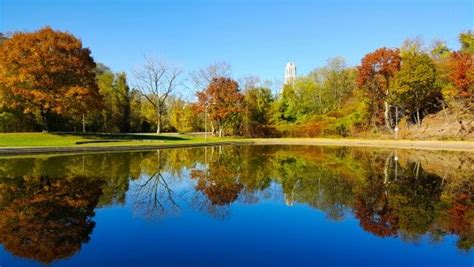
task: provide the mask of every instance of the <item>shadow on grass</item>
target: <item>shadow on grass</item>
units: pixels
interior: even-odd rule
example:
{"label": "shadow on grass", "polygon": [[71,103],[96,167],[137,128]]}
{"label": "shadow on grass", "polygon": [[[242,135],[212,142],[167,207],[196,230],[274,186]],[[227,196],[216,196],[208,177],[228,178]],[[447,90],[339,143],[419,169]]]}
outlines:
{"label": "shadow on grass", "polygon": [[[96,141],[99,142],[106,142],[121,141],[150,140],[173,141],[181,141],[190,140],[189,138],[178,136],[164,135],[142,134],[132,134],[110,133],[85,133],[63,132],[52,133],[52,134],[59,135],[63,135],[78,136],[91,139],[106,139],[102,141]],[[90,141],[85,141],[80,143],[92,142]]]}

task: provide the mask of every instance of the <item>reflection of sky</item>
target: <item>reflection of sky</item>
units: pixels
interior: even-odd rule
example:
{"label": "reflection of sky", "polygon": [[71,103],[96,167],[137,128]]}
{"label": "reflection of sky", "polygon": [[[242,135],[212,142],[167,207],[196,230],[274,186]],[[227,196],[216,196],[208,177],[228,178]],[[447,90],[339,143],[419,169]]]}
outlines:
{"label": "reflection of sky", "polygon": [[[408,243],[396,238],[380,238],[361,229],[358,220],[349,215],[343,221],[337,222],[331,220],[322,212],[298,203],[288,207],[281,199],[263,197],[269,192],[260,192],[263,200],[257,204],[243,203],[239,200],[230,206],[230,216],[217,219],[205,213],[194,210],[181,199],[181,213],[177,216],[166,217],[151,221],[134,215],[132,198],[128,196],[126,205],[97,209],[95,219],[96,225],[90,241],[72,258],[55,262],[59,266],[149,266],[153,265],[174,266],[190,266],[194,263],[198,262],[205,266],[312,266],[316,262],[324,266],[356,266],[359,262],[366,266],[468,266],[472,260],[468,254],[462,255],[455,247],[455,238],[448,238],[443,244],[432,244],[424,238],[418,244]],[[1,266],[36,265],[36,263],[17,259],[2,250],[0,260]],[[178,179],[170,183],[178,193],[188,191],[192,183],[185,179]]]}

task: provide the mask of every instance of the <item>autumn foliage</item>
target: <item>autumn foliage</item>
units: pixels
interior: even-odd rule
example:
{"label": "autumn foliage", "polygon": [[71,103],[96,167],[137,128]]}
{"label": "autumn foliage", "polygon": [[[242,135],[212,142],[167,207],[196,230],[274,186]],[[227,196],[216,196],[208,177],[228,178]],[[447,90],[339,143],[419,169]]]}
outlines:
{"label": "autumn foliage", "polygon": [[358,68],[357,83],[360,88],[364,88],[370,101],[370,111],[373,124],[380,124],[384,121],[383,110],[383,103],[387,96],[391,81],[396,73],[400,68],[401,62],[400,54],[398,49],[380,48],[371,53],[369,53],[362,59],[361,64]]}
{"label": "autumn foliage", "polygon": [[[384,128],[389,131],[381,134],[393,133],[397,127],[408,129],[415,122],[421,128],[424,118],[442,111],[444,120],[450,124],[449,129],[459,127],[460,121],[467,121],[456,134],[468,139],[473,132],[470,125],[474,92],[473,35],[471,31],[460,34],[460,50],[453,51],[443,42],[436,42],[434,47],[428,49],[419,42],[407,40],[400,49],[382,47],[366,54],[357,67],[347,65],[345,60],[340,57],[329,59],[326,65],[316,68],[306,75],[299,75],[292,84],[280,85],[255,77],[240,77],[237,82],[231,75],[231,65],[225,62],[213,64],[192,74],[191,80],[197,90],[198,101],[188,101],[179,97],[174,93],[188,86],[183,83],[181,69],[147,57],[146,64],[135,73],[136,81],[134,87],[128,86],[126,73],[115,73],[103,63],[95,63],[88,48],[83,47],[81,40],[69,33],[46,27],[33,32],[18,32],[10,36],[0,34],[0,132],[33,131],[69,131],[116,132],[195,132],[210,131],[217,136],[234,135],[253,137],[269,137],[366,136],[371,132],[378,132]],[[438,130],[432,135],[445,135]]]}
{"label": "autumn foliage", "polygon": [[361,227],[367,231],[381,237],[396,236],[398,232],[399,226],[398,218],[394,213],[394,209],[390,205],[389,201],[386,195],[382,190],[383,186],[381,179],[367,179],[371,182],[376,184],[370,184],[364,191],[364,196],[356,196],[354,208],[355,215],[360,221]]}
{"label": "autumn foliage", "polygon": [[103,182],[98,180],[92,181],[85,177],[63,177],[59,178],[37,177],[22,177],[20,184],[0,184],[0,241],[7,250],[17,256],[38,260],[44,264],[48,264],[55,260],[71,256],[81,248],[82,244],[87,242],[95,224],[93,220],[94,210],[102,193]]}
{"label": "autumn foliage", "polygon": [[191,172],[191,178],[196,179],[197,181],[196,190],[203,192],[207,197],[211,201],[212,205],[227,205],[231,204],[238,198],[239,194],[243,189],[243,186],[235,181],[233,172],[224,166],[219,165],[215,164],[210,174],[205,171],[195,170]]}
{"label": "autumn foliage", "polygon": [[213,78],[206,90],[197,93],[198,99],[198,111],[205,111],[207,105],[207,112],[213,127],[219,132],[219,136],[224,135],[224,130],[234,122],[236,118],[243,109],[242,107],[243,97],[239,90],[237,82],[227,77],[220,77],[216,78]]}
{"label": "autumn foliage", "polygon": [[467,53],[461,52],[453,52],[450,56],[449,61],[450,65],[450,69],[449,78],[456,88],[457,96],[462,97],[470,97],[474,95],[474,64],[473,55]]}
{"label": "autumn foliage", "polygon": [[6,40],[0,47],[0,96],[2,108],[19,109],[26,114],[33,114],[45,124],[50,114],[73,116],[79,114],[83,114],[100,106],[101,101],[96,82],[94,70],[96,65],[90,54],[90,50],[83,47],[81,41],[69,33],[54,30],[48,27],[29,33],[18,32],[14,34],[11,39]]}

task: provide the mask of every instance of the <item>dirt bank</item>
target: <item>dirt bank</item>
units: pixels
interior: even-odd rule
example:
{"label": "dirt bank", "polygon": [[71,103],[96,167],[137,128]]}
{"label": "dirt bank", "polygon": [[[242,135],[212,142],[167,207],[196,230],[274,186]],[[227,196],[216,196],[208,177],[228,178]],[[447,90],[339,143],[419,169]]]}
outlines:
{"label": "dirt bank", "polygon": [[381,140],[359,139],[341,139],[319,138],[271,138],[269,139],[252,139],[253,143],[257,145],[314,145],[337,146],[371,147],[394,148],[416,149],[439,150],[462,151],[467,151],[474,152],[474,142],[470,141],[439,141],[399,140]]}

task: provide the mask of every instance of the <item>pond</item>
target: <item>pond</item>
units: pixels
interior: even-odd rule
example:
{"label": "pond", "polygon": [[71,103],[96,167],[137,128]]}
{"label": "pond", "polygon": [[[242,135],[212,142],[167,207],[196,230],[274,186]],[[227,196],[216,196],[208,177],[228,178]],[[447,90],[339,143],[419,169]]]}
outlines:
{"label": "pond", "polygon": [[474,241],[474,153],[312,146],[258,146],[246,145],[115,153],[104,153],[73,155],[46,155],[0,158],[0,267],[48,265],[55,266],[436,266],[472,266]]}

